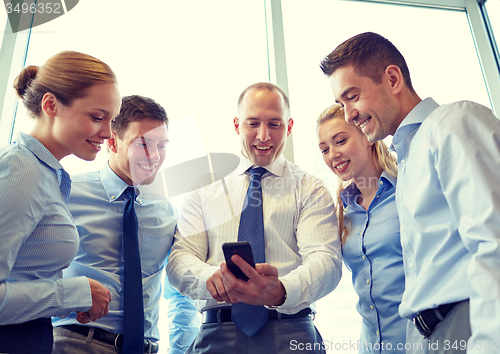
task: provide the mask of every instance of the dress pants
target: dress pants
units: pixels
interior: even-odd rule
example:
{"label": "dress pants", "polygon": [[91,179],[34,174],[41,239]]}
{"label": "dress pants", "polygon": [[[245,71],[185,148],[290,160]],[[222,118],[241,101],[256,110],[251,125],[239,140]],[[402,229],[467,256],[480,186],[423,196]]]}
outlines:
{"label": "dress pants", "polygon": [[93,339],[87,340],[86,336],[64,328],[54,327],[54,342],[52,354],[119,354],[121,351],[117,349],[112,345]]}
{"label": "dress pants", "polygon": [[302,318],[280,319],[269,319],[266,323],[256,334],[249,338],[232,322],[202,324],[198,335],[186,354],[198,354],[202,353],[225,354],[257,354],[298,353],[298,346],[304,346],[308,345],[314,350],[302,351],[309,353],[325,353],[322,343],[322,338],[313,323],[312,318],[308,316]]}
{"label": "dress pants", "polygon": [[[450,312],[446,316],[443,321],[438,324],[428,339],[424,338],[418,331],[413,323],[409,323],[407,329],[407,335],[406,354],[448,354],[455,353],[466,354],[465,344],[471,335],[469,311],[469,299],[456,304]],[[462,349],[460,344],[464,344]]]}
{"label": "dress pants", "polygon": [[52,330],[52,326],[50,318],[43,318],[20,324],[0,326],[0,353],[21,354],[50,354],[52,350],[53,337]]}

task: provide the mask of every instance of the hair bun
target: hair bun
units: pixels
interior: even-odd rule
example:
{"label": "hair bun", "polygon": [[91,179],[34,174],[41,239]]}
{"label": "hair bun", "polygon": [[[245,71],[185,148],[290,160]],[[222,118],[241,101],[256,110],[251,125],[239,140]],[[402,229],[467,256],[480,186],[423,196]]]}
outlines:
{"label": "hair bun", "polygon": [[33,81],[35,79],[39,69],[38,66],[31,65],[23,69],[17,77],[14,82],[14,87],[17,93],[20,98],[24,98],[27,89],[29,88]]}

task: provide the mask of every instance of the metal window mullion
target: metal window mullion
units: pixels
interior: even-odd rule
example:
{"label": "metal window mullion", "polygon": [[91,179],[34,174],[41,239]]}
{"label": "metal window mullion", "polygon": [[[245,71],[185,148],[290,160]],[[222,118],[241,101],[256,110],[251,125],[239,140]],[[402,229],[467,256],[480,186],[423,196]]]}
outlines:
{"label": "metal window mullion", "polygon": [[8,19],[7,19],[1,47],[0,48],[0,126],[5,127],[10,127],[10,131],[4,128],[0,134],[0,147],[10,142],[10,136],[12,135],[12,131],[14,116],[11,116],[4,114],[4,110],[5,102],[8,90],[10,90],[12,85],[9,81],[10,74],[15,51],[17,37],[17,33],[13,33]]}
{"label": "metal window mullion", "polygon": [[500,113],[500,69],[497,54],[494,49],[494,45],[492,42],[492,37],[489,33],[489,29],[477,0],[465,0],[466,4],[466,10],[470,26],[473,36],[486,85],[492,108],[494,113],[498,116]]}
{"label": "metal window mullion", "polygon": [[465,0],[343,0],[346,1],[359,1],[380,3],[387,4],[398,5],[402,5],[422,7],[428,7],[444,9],[453,10],[465,10]]}
{"label": "metal window mullion", "polygon": [[[266,28],[268,52],[269,80],[281,87],[289,97],[287,70],[284,34],[281,0],[265,0]],[[283,153],[284,157],[289,161],[294,162],[294,155],[292,134],[287,139],[287,143]]]}

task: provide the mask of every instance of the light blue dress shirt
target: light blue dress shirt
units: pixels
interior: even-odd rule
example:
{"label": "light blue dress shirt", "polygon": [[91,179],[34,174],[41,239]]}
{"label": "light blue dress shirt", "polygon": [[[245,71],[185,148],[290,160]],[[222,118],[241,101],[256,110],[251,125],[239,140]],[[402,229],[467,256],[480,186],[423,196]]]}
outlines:
{"label": "light blue dress shirt", "polygon": [[[85,275],[100,282],[111,291],[112,300],[109,305],[109,312],[107,316],[86,325],[103,329],[115,333],[123,333],[123,269],[122,234],[123,210],[126,201],[122,195],[128,185],[112,171],[108,164],[101,170],[82,174],[73,177],[69,206],[76,223],[80,237],[80,246],[73,262],[64,272],[64,277],[74,277],[80,275]],[[144,323],[145,339],[159,341],[158,322],[162,280],[165,261],[173,240],[176,224],[173,208],[169,202],[150,193],[141,191],[142,186],[135,186],[139,191],[136,200],[136,209],[139,225],[138,235],[143,281],[145,324]],[[76,316],[72,314],[66,318],[53,320],[54,326],[73,324],[81,324],[76,321]]]}
{"label": "light blue dress shirt", "polygon": [[367,211],[355,201],[361,192],[353,182],[341,192],[341,197],[345,207],[345,218],[351,221],[346,223],[350,232],[342,248],[342,255],[347,268],[352,271],[352,277],[355,290],[359,297],[357,309],[363,319],[360,340],[359,353],[405,353],[406,333],[407,320],[400,317],[398,311],[404,289],[404,281],[403,262],[399,228],[400,228],[395,198],[396,180],[384,171],[378,181],[379,186],[376,194]]}
{"label": "light blue dress shirt", "polygon": [[406,280],[406,287],[400,309],[401,316],[412,318],[417,312],[444,304],[470,299],[471,341],[500,340],[500,122],[489,109],[478,104],[466,101],[440,106],[429,97],[417,105],[403,121],[393,137],[393,145],[398,155],[399,170],[396,196],[401,226],[401,234]]}
{"label": "light blue dress shirt", "polygon": [[55,157],[37,139],[21,132],[16,138],[14,143],[0,149],[0,317],[0,325],[23,323],[35,319],[66,315],[71,311],[86,311],[92,306],[92,301],[89,283],[85,277],[62,279],[62,269],[69,265],[78,248],[78,234],[67,206],[66,201],[70,183],[69,177]]}
{"label": "light blue dress shirt", "polygon": [[169,284],[167,276],[165,277],[164,290],[164,298],[168,300],[167,304],[168,308],[169,326],[168,328],[169,342],[168,354],[185,354],[188,349],[193,342],[199,331],[201,320],[201,316],[196,308],[194,301],[191,299],[182,295]]}

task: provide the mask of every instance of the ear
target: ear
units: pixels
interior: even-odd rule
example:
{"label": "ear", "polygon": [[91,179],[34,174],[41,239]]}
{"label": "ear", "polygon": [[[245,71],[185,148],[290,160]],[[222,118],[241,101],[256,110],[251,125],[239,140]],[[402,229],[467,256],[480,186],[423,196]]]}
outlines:
{"label": "ear", "polygon": [[117,153],[117,142],[118,138],[115,132],[113,131],[111,131],[111,138],[107,139],[107,143],[109,150],[113,152],[113,153]]}
{"label": "ear", "polygon": [[42,111],[48,116],[52,118],[54,118],[57,114],[57,108],[60,103],[58,101],[54,94],[48,92],[47,91],[42,98],[41,105]]}
{"label": "ear", "polygon": [[384,76],[384,77],[387,81],[393,94],[399,94],[405,85],[403,75],[399,67],[395,65],[390,65],[385,69]]}
{"label": "ear", "polygon": [[287,133],[287,138],[291,133],[294,122],[293,118],[291,118],[288,120]]}
{"label": "ear", "polygon": [[235,131],[238,135],[240,134],[239,129],[239,120],[236,116],[233,121]]}

